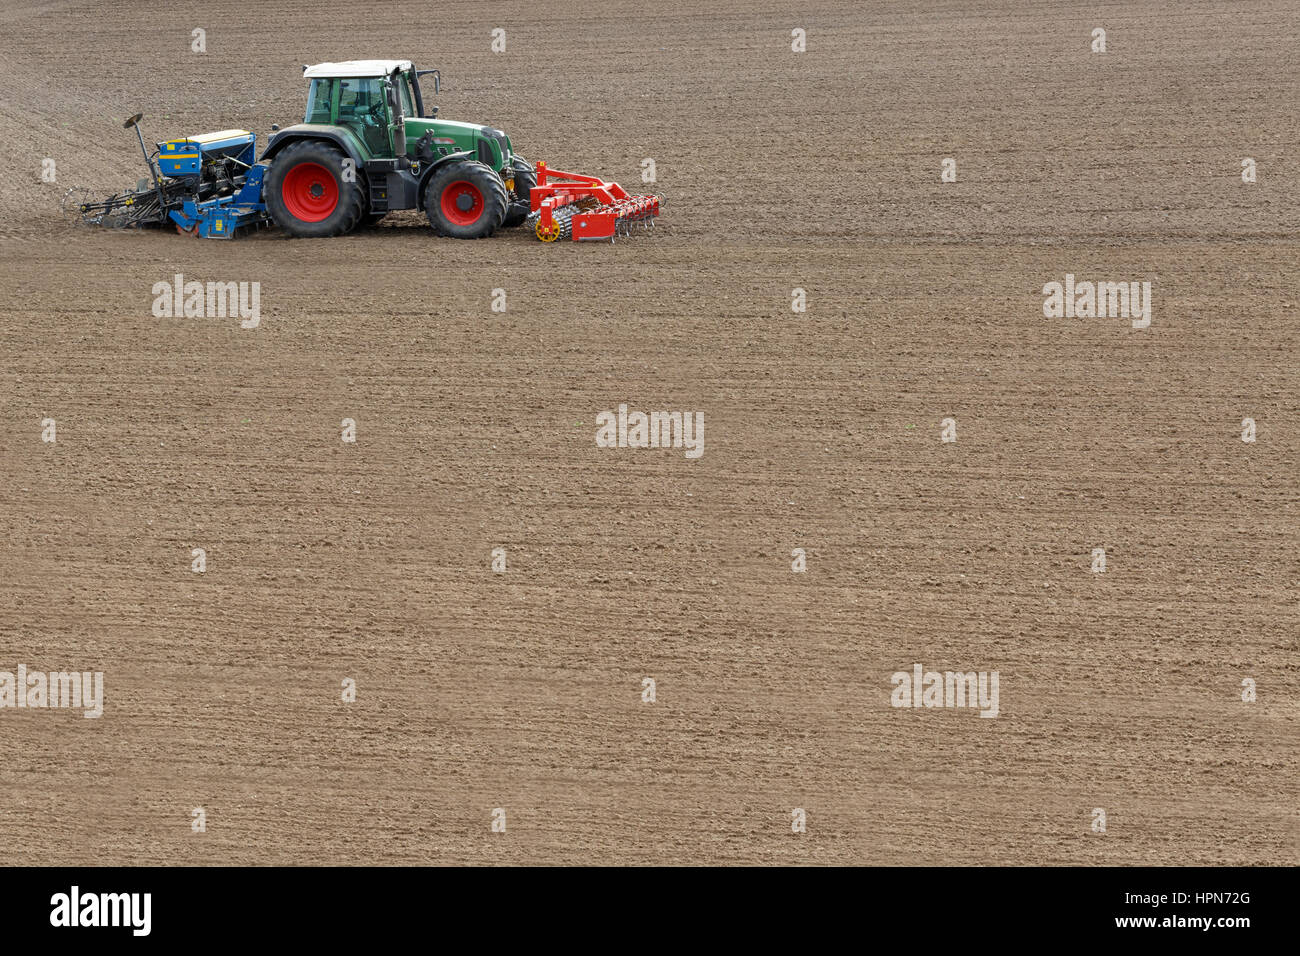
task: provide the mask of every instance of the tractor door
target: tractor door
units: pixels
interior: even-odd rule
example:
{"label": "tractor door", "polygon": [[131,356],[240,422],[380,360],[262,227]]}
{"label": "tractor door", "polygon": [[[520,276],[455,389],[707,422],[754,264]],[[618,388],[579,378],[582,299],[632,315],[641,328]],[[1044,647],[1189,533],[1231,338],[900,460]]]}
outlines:
{"label": "tractor door", "polygon": [[389,134],[389,115],[384,93],[384,80],[378,77],[372,78],[348,78],[339,80],[337,123],[353,130],[375,157],[393,157]]}

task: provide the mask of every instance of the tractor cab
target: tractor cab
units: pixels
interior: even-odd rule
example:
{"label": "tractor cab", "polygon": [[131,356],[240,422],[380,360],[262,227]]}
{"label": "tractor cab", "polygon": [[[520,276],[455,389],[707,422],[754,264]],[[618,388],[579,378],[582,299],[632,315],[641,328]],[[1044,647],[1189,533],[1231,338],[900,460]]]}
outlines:
{"label": "tractor cab", "polygon": [[451,154],[467,152],[493,170],[508,178],[513,159],[507,135],[488,126],[437,119],[438,107],[425,105],[421,91],[420,77],[432,77],[434,93],[441,91],[439,70],[417,70],[409,60],[360,60],[304,66],[304,76],[310,80],[303,126],[343,128],[364,150],[363,161],[395,159],[404,164],[408,159],[428,164]]}
{"label": "tractor cab", "polygon": [[377,158],[391,158],[405,154],[404,118],[418,115],[410,78],[414,73],[410,61],[386,60],[368,60],[321,64],[304,68],[304,74],[310,81],[304,123],[347,127],[365,146],[370,155]]}

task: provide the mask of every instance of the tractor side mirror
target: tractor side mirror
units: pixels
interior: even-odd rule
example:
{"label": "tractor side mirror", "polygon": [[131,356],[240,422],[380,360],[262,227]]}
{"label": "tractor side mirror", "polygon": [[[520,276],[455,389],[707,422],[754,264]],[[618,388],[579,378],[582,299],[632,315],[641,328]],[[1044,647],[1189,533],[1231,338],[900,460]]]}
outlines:
{"label": "tractor side mirror", "polygon": [[416,71],[416,78],[427,76],[432,76],[434,81],[434,91],[435,95],[440,94],[440,71],[436,69],[431,70]]}

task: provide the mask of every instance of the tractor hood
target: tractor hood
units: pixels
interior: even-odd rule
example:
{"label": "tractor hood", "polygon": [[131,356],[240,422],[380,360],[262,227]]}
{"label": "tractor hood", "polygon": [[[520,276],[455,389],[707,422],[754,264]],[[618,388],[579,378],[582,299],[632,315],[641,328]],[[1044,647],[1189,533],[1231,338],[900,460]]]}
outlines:
{"label": "tractor hood", "polygon": [[406,118],[405,127],[408,154],[414,155],[418,140],[427,133],[432,133],[432,146],[435,153],[470,151],[478,154],[479,159],[495,170],[500,170],[509,163],[511,156],[511,146],[509,138],[503,131],[487,126],[456,121],[427,118]]}

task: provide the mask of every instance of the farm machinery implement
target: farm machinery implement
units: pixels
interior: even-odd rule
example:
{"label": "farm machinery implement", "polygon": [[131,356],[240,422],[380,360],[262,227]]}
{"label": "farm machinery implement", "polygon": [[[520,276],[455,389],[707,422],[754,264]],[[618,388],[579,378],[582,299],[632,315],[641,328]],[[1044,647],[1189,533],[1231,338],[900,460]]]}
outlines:
{"label": "farm machinery implement", "polygon": [[531,188],[531,211],[527,220],[532,222],[536,236],[546,243],[566,236],[578,240],[613,238],[617,233],[630,234],[634,225],[651,226],[659,212],[658,196],[631,196],[617,184],[578,174],[550,170],[543,161],[536,165],[536,185]]}
{"label": "farm machinery implement", "polygon": [[460,239],[485,238],[504,228],[527,227],[542,241],[608,239],[653,225],[661,203],[657,196],[632,196],[616,183],[532,164],[517,154],[505,132],[488,126],[439,119],[437,106],[425,107],[419,78],[432,75],[435,94],[441,88],[438,70],[418,70],[406,60],[365,60],[304,66],[304,77],[310,81],[304,122],[274,131],[260,159],[256,156],[256,134],[235,129],[165,141],[147,150],[137,113],[123,125],[135,130],[149,173],[134,189],[95,202],[72,192],[64,201],[86,223],[118,228],[173,227],[180,233],[201,238],[233,238],[237,233],[273,224],[290,237],[328,237],[346,234],[400,210],[423,210],[435,234]]}
{"label": "farm machinery implement", "polygon": [[88,223],[117,228],[175,224],[178,231],[195,235],[229,236],[237,226],[259,223],[261,169],[254,165],[255,137],[246,131],[232,130],[158,144],[153,157],[146,149],[138,126],[143,114],[136,114],[124,123],[124,128],[135,128],[151,177],[138,181],[136,190],[120,193],[101,201],[83,201],[75,190],[68,195],[76,198],[77,212]]}

